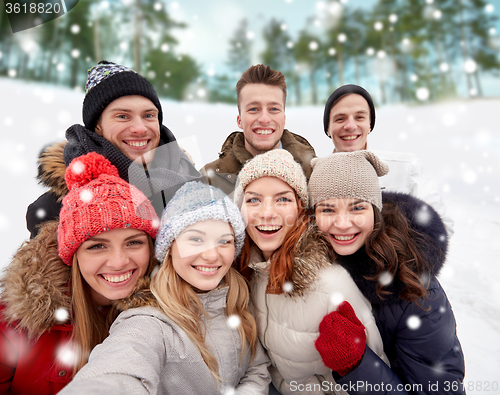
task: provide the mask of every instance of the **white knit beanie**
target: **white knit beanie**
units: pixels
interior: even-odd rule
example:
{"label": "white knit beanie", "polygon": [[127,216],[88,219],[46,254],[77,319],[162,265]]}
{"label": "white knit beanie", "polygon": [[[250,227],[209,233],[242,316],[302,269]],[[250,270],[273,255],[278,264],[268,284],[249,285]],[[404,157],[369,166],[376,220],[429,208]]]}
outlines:
{"label": "white knit beanie", "polygon": [[234,202],[241,207],[244,190],[251,182],[262,177],[275,177],[285,182],[295,191],[306,209],[308,205],[307,181],[302,168],[300,164],[295,161],[291,153],[283,149],[275,149],[259,155],[246,162],[238,175],[234,197]]}
{"label": "white knit beanie", "polygon": [[323,158],[315,158],[311,161],[312,171],[308,186],[312,208],[318,203],[325,200],[335,198],[350,198],[359,199],[371,203],[382,211],[382,200],[380,184],[378,178],[388,173],[389,167],[370,151],[362,150],[360,151],[335,153]]}
{"label": "white knit beanie", "polygon": [[219,189],[201,182],[193,181],[185,184],[177,191],[162,213],[160,225],[156,238],[155,247],[155,257],[162,263],[169,248],[177,237],[185,228],[198,222],[210,219],[217,220],[221,220],[230,224],[234,232],[235,244],[235,258],[239,255],[244,242],[245,234],[245,224],[238,208],[229,198],[226,194]]}

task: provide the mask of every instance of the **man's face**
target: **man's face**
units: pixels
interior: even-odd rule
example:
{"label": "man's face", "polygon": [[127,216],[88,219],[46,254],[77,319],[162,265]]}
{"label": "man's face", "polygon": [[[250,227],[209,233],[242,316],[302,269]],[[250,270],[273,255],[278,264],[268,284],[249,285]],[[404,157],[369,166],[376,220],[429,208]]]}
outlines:
{"label": "man's face", "polygon": [[285,118],[284,107],[285,107],[283,91],[279,87],[262,84],[248,84],[240,91],[239,112],[237,119],[237,124],[243,131],[245,139],[245,148],[254,156],[279,147],[285,124]]}
{"label": "man's face", "polygon": [[109,104],[102,113],[100,118],[96,125],[95,132],[109,141],[125,155],[133,161],[143,156],[147,164],[153,159],[154,153],[154,149],[158,147],[160,139],[160,127],[158,117],[158,110],[150,100],[142,96],[135,95],[119,97]]}
{"label": "man's face", "polygon": [[366,149],[367,143],[367,137],[370,131],[370,110],[367,101],[361,95],[355,94],[349,94],[336,103],[332,108],[330,114],[330,121],[328,131],[328,135],[332,138],[336,151],[343,152],[349,152]]}

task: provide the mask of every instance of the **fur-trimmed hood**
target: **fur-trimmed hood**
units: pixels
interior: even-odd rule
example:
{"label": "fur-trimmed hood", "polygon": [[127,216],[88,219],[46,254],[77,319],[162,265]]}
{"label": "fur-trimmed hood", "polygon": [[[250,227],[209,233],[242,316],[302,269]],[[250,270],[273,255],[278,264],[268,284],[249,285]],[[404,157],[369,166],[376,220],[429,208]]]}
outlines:
{"label": "fur-trimmed hood", "polygon": [[[382,199],[384,204],[395,204],[406,219],[410,228],[416,231],[415,243],[417,248],[429,265],[428,272],[420,276],[425,283],[430,282],[438,275],[445,263],[448,245],[448,238],[445,226],[439,214],[429,205],[423,201],[408,194],[392,192],[383,192]],[[339,256],[336,261],[347,270],[366,298],[373,304],[381,304],[398,301],[400,293],[404,285],[397,277],[389,284],[382,288],[392,293],[384,296],[383,300],[379,298],[376,292],[377,282],[366,279],[376,275],[375,263],[368,256],[364,247],[349,256]]]}
{"label": "fur-trimmed hood", "polygon": [[146,275],[139,279],[130,296],[126,298],[114,301],[113,304],[119,311],[123,311],[134,308],[140,307],[144,307],[149,306],[158,308],[159,305],[155,297],[152,293],[150,289],[150,285],[151,281],[150,277]]}
{"label": "fur-trimmed hood", "polygon": [[40,154],[38,162],[38,171],[37,178],[40,184],[50,189],[50,192],[56,196],[59,202],[61,202],[63,197],[69,192],[64,178],[66,167],[63,157],[64,148],[67,142],[65,141],[56,143],[45,148]]}
{"label": "fur-trimmed hood", "polygon": [[[294,250],[294,267],[291,281],[293,286],[292,292],[287,293],[287,296],[294,297],[302,297],[307,294],[311,287],[316,281],[318,272],[323,268],[330,266],[332,261],[332,255],[331,246],[313,220],[305,232],[301,236]],[[267,270],[270,261],[264,262],[262,257],[255,248],[252,252],[252,263],[250,265],[253,269],[260,270]]]}
{"label": "fur-trimmed hood", "polygon": [[23,243],[14,256],[12,262],[4,269],[0,283],[2,290],[0,301],[3,306],[3,319],[21,330],[26,330],[30,338],[37,338],[54,325],[67,323],[56,320],[56,313],[60,308],[67,311],[67,318],[71,317],[71,302],[70,291],[71,267],[63,263],[58,255],[57,240],[57,221],[49,221],[42,225],[38,234],[35,238]]}

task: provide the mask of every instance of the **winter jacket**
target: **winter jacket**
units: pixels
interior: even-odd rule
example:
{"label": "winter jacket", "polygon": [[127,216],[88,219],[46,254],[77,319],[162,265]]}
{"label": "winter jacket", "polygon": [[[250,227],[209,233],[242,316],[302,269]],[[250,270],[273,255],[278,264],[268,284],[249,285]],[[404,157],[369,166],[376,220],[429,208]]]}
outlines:
{"label": "winter jacket", "polygon": [[269,360],[259,343],[254,360],[250,361],[250,353],[249,346],[241,361],[241,340],[238,330],[229,328],[225,311],[228,286],[199,295],[203,306],[210,318],[202,317],[207,329],[206,342],[219,364],[219,375],[222,381],[219,387],[204,361],[198,349],[185,332],[158,308],[154,298],[150,296],[138,296],[140,307],[130,309],[120,314],[111,327],[109,337],[92,351],[87,365],[79,371],[75,378],[60,394],[65,395],[86,393],[107,395],[112,394],[168,394],[199,395],[221,394],[229,388],[235,389],[235,394],[267,394],[270,379],[268,370]]}
{"label": "winter jacket", "polygon": [[[244,164],[254,157],[245,149],[245,141],[243,132],[236,131],[230,134],[223,144],[218,159],[205,165],[200,171],[201,174],[207,177],[210,184],[224,191],[229,196],[234,192],[237,176]],[[282,148],[290,152],[294,158],[302,167],[308,180],[312,170],[310,164],[311,159],[316,156],[314,149],[306,139],[285,129],[281,140]]]}
{"label": "winter jacket", "polygon": [[453,226],[454,222],[446,212],[446,208],[439,193],[434,186],[428,177],[424,177],[422,167],[416,155],[411,153],[389,152],[373,150],[373,152],[384,162],[389,166],[390,170],[388,174],[379,179],[382,189],[386,191],[405,193],[416,197],[426,202],[434,208],[440,215],[445,225],[449,238],[454,234]]}
{"label": "winter jacket", "polygon": [[[347,300],[352,306],[357,316],[366,328],[367,342],[374,351],[384,359],[382,340],[373,317],[370,304],[357,287],[346,270],[339,265],[330,261],[330,245],[322,236],[316,225],[312,225],[302,236],[295,249],[294,267],[292,279],[293,290],[285,295],[265,294],[269,279],[269,262],[262,262],[256,250],[252,251],[251,266],[255,270],[251,282],[251,293],[260,339],[272,362],[271,372],[274,386],[283,394],[295,394],[308,387],[315,388],[327,383],[327,389],[335,385],[330,369],[325,366],[314,344],[319,334],[319,325],[324,316],[335,310],[342,300]],[[325,394],[324,390],[319,387],[307,394]]]}
{"label": "winter jacket", "polygon": [[400,298],[399,294],[403,286],[397,277],[385,288],[392,293],[381,300],[376,293],[376,282],[366,279],[375,274],[374,264],[363,249],[350,256],[339,257],[337,262],[348,271],[364,295],[372,304],[376,322],[384,344],[384,350],[390,361],[390,368],[380,362],[379,358],[367,347],[360,365],[348,374],[336,381],[352,395],[371,393],[379,395],[386,394],[464,394],[462,383],[464,376],[464,357],[456,332],[456,324],[451,306],[444,291],[436,277],[445,262],[447,246],[446,230],[440,217],[432,207],[418,199],[406,194],[386,192],[382,194],[384,204],[395,203],[407,219],[409,226],[424,236],[416,239],[417,247],[427,260],[430,268],[427,296],[418,301],[418,305]]}
{"label": "winter jacket", "polygon": [[55,394],[71,380],[73,373],[73,366],[65,363],[65,346],[69,340],[72,332],[72,323],[64,318],[70,318],[70,296],[69,281],[71,277],[71,268],[63,263],[58,257],[56,236],[57,222],[47,222],[41,228],[37,237],[27,242],[20,247],[9,266],[5,269],[0,284],[2,291],[0,295],[0,394],[48,395]]}
{"label": "winter jacket", "polygon": [[26,216],[27,226],[32,238],[38,233],[37,226],[45,221],[57,219],[59,215],[62,199],[68,191],[64,179],[66,167],[73,159],[90,152],[97,152],[109,160],[117,168],[121,178],[137,187],[150,199],[158,215],[161,216],[162,210],[175,193],[184,183],[189,181],[200,180],[201,176],[194,167],[186,153],[179,147],[175,138],[168,128],[162,126],[160,130],[160,142],[153,159],[146,172],[142,165],[135,164],[110,142],[94,132],[87,129],[80,125],[73,125],[66,132],[67,142],[57,143],[44,150],[40,156],[37,177],[41,184],[49,188],[47,192],[40,196],[36,201],[29,205]]}

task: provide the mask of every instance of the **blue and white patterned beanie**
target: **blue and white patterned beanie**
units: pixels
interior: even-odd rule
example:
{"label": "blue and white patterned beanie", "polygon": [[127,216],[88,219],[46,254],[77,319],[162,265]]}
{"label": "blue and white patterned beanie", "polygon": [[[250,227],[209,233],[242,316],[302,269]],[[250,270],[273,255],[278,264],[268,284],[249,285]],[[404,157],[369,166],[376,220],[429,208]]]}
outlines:
{"label": "blue and white patterned beanie", "polygon": [[102,61],[95,66],[88,70],[88,75],[85,90],[85,97],[83,105],[83,121],[87,129],[94,131],[97,122],[105,108],[113,101],[123,96],[136,95],[142,96],[152,101],[159,112],[158,116],[160,128],[162,124],[162,110],[160,102],[155,90],[148,80],[140,75],[130,68],[110,62]]}
{"label": "blue and white patterned beanie", "polygon": [[198,222],[210,219],[215,220],[221,220],[230,224],[233,230],[235,239],[235,257],[237,257],[241,251],[244,242],[245,234],[245,224],[238,208],[226,194],[217,188],[201,182],[193,181],[185,184],[176,192],[174,196],[167,205],[162,213],[160,225],[156,238],[155,247],[155,256],[161,264],[173,242],[177,237],[185,228]]}

